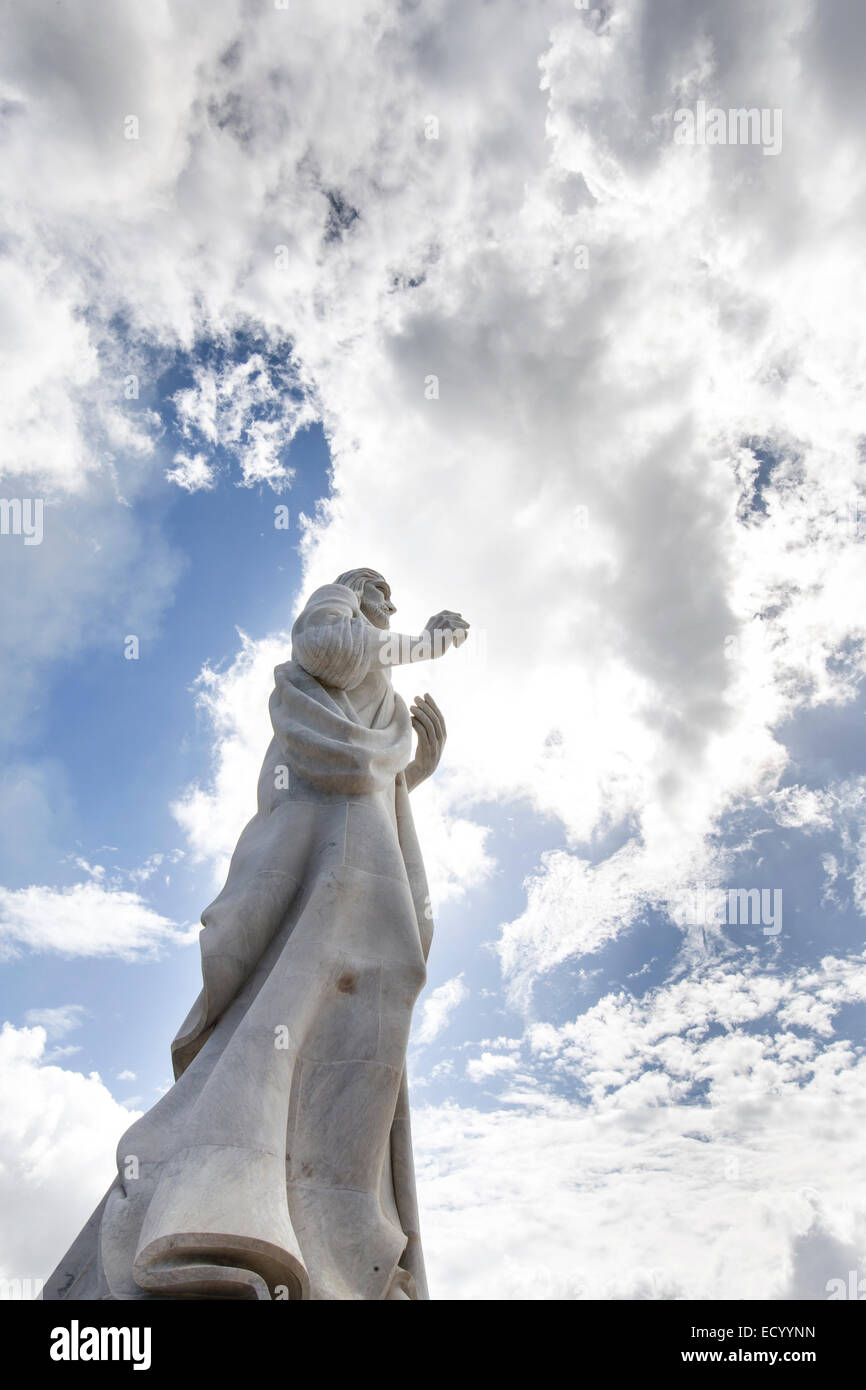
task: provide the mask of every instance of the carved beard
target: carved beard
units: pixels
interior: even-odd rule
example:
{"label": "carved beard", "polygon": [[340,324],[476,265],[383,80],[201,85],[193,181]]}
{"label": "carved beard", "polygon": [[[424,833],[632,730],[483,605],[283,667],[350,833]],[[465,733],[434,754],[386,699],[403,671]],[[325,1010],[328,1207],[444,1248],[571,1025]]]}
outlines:
{"label": "carved beard", "polygon": [[388,626],[390,615],[388,610],[383,603],[375,603],[365,602],[362,610],[365,616],[372,622],[374,619],[381,622],[384,626]]}

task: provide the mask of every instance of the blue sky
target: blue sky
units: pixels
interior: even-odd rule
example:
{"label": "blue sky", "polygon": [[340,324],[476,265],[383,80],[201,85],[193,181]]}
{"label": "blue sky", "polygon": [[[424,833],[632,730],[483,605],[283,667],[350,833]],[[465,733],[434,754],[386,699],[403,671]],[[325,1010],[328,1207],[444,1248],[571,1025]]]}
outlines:
{"label": "blue sky", "polygon": [[[138,660],[123,657],[127,628],[121,621],[107,638],[59,662],[20,754],[38,760],[48,748],[55,750],[51,778],[62,790],[51,843],[33,844],[25,857],[15,839],[3,846],[2,882],[11,889],[37,881],[64,887],[82,881],[81,860],[122,875],[157,854],[167,858],[148,885],[148,900],[156,910],[179,923],[196,923],[209,892],[208,874],[169,858],[181,848],[170,805],[187,784],[207,774],[210,742],[196,710],[192,687],[205,662],[217,668],[235,655],[238,628],[260,633],[286,624],[300,578],[297,517],[301,510],[311,514],[328,489],[328,450],[320,428],[312,427],[292,442],[291,467],[296,471],[290,497],[267,486],[239,487],[225,477],[209,492],[191,495],[164,482],[134,508],[137,527],[156,530],[179,562],[179,577],[171,599],[151,631],[142,636]],[[171,1075],[166,1043],[186,1011],[199,969],[194,946],[168,961],[135,967],[110,958],[98,962],[21,957],[6,966],[4,989],[5,1016],[21,1021],[28,1009],[56,1006],[59,990],[81,1005],[88,1016],[76,1038],[81,1066],[110,1078],[120,1070],[134,1070],[137,1082],[115,1087],[118,1097],[141,1096],[151,1099]],[[171,440],[172,396],[185,383],[183,360],[163,374],[146,406],[159,409]],[[282,497],[294,519],[288,530],[274,528],[274,509]],[[194,360],[206,362],[208,353],[201,347]]]}
{"label": "blue sky", "polygon": [[[862,1132],[866,1109],[864,549],[863,13],[846,0],[757,11],[747,0],[627,0],[585,12],[561,0],[410,7],[384,0],[282,10],[227,0],[155,11],[123,1],[100,13],[97,43],[78,9],[39,1],[16,12],[0,69],[0,132],[12,188],[0,252],[0,341],[6,390],[0,421],[0,499],[44,499],[43,542],[0,534],[0,957],[2,961],[0,1275],[46,1276],[110,1181],[116,1139],[170,1081],[169,1043],[200,987],[196,926],[253,806],[272,676],[303,595],[351,566],[372,565],[389,578],[402,632],[449,606],[471,620],[471,641],[428,671],[394,674],[403,695],[431,690],[450,729],[440,771],[412,795],[436,911],[436,934],[409,1055],[424,1242],[434,1298],[826,1298],[828,1281],[866,1273]],[[782,111],[780,148],[676,143],[675,113],[698,103]],[[676,904],[702,890],[781,893],[782,923],[683,921]]]}

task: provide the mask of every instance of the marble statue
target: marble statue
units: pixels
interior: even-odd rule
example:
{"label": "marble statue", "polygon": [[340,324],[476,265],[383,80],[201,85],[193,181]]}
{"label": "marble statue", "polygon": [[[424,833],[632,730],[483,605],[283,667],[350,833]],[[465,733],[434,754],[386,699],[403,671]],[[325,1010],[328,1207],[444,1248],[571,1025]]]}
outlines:
{"label": "marble statue", "polygon": [[239,838],[224,888],[201,916],[202,991],[172,1044],[175,1084],[119,1141],[116,1180],[43,1290],[45,1300],[233,1298],[345,1300],[427,1299],[428,1295],[419,1234],[405,1064],[413,1005],[424,983],[432,929],[428,890],[408,794],[437,767],[447,731],[432,697],[417,697],[410,710],[391,685],[391,665],[437,657],[466,640],[468,625],[458,612],[440,611],[417,637],[393,634],[391,588],[374,569],[352,570],[312,594],[292,629],[292,659],[277,667],[270,707],[273,735],[258,781],[257,812]]}

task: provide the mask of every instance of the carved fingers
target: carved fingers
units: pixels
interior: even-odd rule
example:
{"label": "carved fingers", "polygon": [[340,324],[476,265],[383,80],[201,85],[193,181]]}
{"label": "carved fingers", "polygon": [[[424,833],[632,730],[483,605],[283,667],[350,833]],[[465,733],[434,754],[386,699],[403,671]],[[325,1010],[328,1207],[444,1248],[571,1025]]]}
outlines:
{"label": "carved fingers", "polygon": [[444,718],[437,704],[428,693],[423,696],[416,696],[410,710],[412,721],[418,740],[417,761],[426,776],[434,770],[440,760],[447,734]]}
{"label": "carved fingers", "polygon": [[444,717],[441,711],[433,698],[429,693],[425,693],[424,698],[416,697],[416,707],[426,715],[433,725],[438,741],[444,745],[447,734]]}
{"label": "carved fingers", "polygon": [[452,610],[443,610],[430,618],[425,626],[425,630],[432,632],[439,630],[450,634],[449,643],[457,648],[466,640],[470,626],[460,613]]}
{"label": "carved fingers", "polygon": [[430,618],[425,626],[429,631],[438,628],[443,628],[454,631],[467,631],[470,625],[463,617],[461,613],[451,610],[442,610]]}

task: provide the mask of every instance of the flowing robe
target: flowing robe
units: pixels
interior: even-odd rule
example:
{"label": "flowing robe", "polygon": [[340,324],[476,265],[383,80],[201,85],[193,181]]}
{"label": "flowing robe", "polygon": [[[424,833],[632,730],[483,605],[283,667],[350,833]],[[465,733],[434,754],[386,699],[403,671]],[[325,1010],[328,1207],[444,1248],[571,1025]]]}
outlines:
{"label": "flowing robe", "polygon": [[411,752],[411,716],[378,658],[382,635],[360,615],[356,594],[344,585],[330,585],[315,592],[293,628],[292,660],[276,668],[270,707],[273,735],[258,782],[258,809],[238,841],[224,889],[201,917],[202,991],[172,1045],[176,1084],[122,1136],[117,1152],[118,1178],[44,1289],[44,1298],[200,1298],[423,1299],[428,1298],[419,1236],[405,1069],[412,1006],[424,982],[432,928],[426,877],[413,826],[404,774]]}

